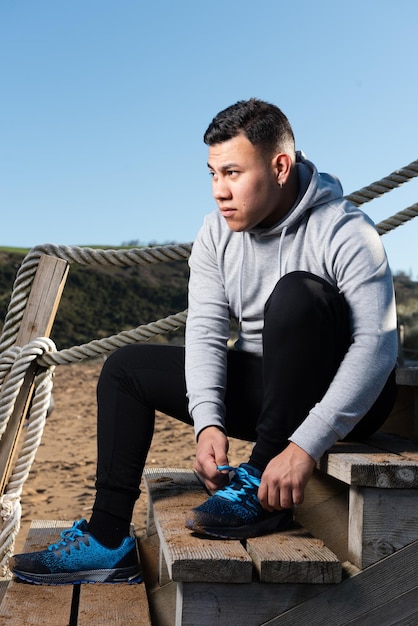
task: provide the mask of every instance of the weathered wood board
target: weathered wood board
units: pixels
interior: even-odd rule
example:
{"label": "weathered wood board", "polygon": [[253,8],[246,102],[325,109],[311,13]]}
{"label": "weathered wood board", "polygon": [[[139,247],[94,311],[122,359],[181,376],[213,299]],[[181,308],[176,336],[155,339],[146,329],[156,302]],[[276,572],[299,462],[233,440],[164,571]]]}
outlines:
{"label": "weathered wood board", "polygon": [[[60,585],[51,586],[45,585],[35,585],[14,579],[9,584],[0,608],[0,623],[9,626],[92,626],[107,626],[111,624],[117,626],[151,626],[148,603],[144,584],[104,584]],[[33,521],[23,551],[40,550],[57,541],[62,530],[71,527],[73,523],[66,521]]]}

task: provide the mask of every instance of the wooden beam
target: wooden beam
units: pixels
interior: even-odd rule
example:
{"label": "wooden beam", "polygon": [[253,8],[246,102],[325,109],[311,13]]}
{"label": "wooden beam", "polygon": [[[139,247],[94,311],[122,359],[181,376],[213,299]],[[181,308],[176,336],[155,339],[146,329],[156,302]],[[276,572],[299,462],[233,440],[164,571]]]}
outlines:
{"label": "wooden beam", "polygon": [[[127,584],[37,585],[25,584],[14,578],[9,584],[3,601],[0,607],[0,624],[10,626],[34,625],[51,626],[100,626],[151,626],[146,590],[144,584]],[[48,545],[58,541],[61,530],[71,527],[72,521],[32,521],[23,551],[28,552],[45,549]]]}
{"label": "wooden beam", "polygon": [[[10,626],[34,625],[53,626],[69,626],[73,589],[73,585],[54,586],[25,584],[13,579],[8,585],[7,591],[0,608],[0,624],[6,624]],[[29,552],[43,549],[48,545],[57,540],[61,531],[71,526],[71,523],[61,521],[41,522],[33,522],[28,536],[25,543],[24,550]]]}
{"label": "wooden beam", "polygon": [[326,474],[349,485],[361,487],[396,488],[418,488],[418,455],[414,456],[410,451],[407,457],[401,455],[372,448],[366,444],[350,443],[341,443],[330,449],[320,460],[318,464],[320,470]]}
{"label": "wooden beam", "polygon": [[[64,260],[49,256],[43,255],[40,259],[31,290],[14,346],[22,347],[37,337],[49,337],[58,307],[69,269],[68,263]],[[29,367],[19,394],[16,400],[14,409],[0,443],[0,496],[4,493],[12,469],[19,437],[32,397],[34,379],[38,367],[35,361]]]}
{"label": "wooden beam", "polygon": [[415,610],[415,601],[412,593],[416,588],[416,566],[418,554],[418,542],[414,542],[366,569],[310,600],[305,601],[269,622],[269,626],[293,626],[297,624],[308,624],[312,626],[322,626],[329,623],[338,626],[350,623],[357,619],[356,624],[386,624],[395,622],[381,621],[381,614],[378,621],[361,621],[361,618],[389,602],[395,601],[401,597],[413,601],[412,610]]}
{"label": "wooden beam", "polygon": [[323,540],[326,546],[336,554],[342,564],[348,560],[347,548],[348,544],[348,518],[349,488],[346,484],[329,477],[316,470],[306,486],[304,500],[302,504],[295,507],[295,517],[298,522],[316,537]]}
{"label": "wooden beam", "polygon": [[144,584],[136,584],[120,583],[118,584],[87,584],[81,585],[80,592],[77,626],[107,625],[118,626],[151,626],[147,596]]}
{"label": "wooden beam", "polygon": [[252,560],[239,541],[216,540],[194,536],[185,526],[185,518],[190,509],[201,504],[207,495],[200,482],[191,470],[187,473],[169,469],[146,468],[144,477],[149,499],[152,500],[154,520],[160,538],[161,564],[165,561],[170,579],[176,581],[198,581],[227,583],[232,580],[239,583],[252,582]]}
{"label": "wooden beam", "polygon": [[418,505],[416,489],[380,489],[351,487],[350,492],[348,544],[348,560],[361,569],[367,567],[418,539]]}
{"label": "wooden beam", "polygon": [[337,558],[322,541],[315,538],[302,527],[246,540],[246,548],[253,561],[255,568],[258,573],[260,582],[277,583],[299,583],[299,582],[328,584],[341,582],[342,574],[341,564]]}

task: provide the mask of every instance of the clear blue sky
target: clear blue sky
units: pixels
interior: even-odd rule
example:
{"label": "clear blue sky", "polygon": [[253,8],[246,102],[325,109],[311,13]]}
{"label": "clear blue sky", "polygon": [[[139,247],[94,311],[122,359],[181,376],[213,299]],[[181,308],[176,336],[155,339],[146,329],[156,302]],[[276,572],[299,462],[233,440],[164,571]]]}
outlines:
{"label": "clear blue sky", "polygon": [[[418,75],[416,48],[418,37],[418,2],[414,0],[352,0],[348,3],[329,0],[286,2],[278,0],[162,0],[155,2],[133,0],[0,0],[0,245],[31,247],[46,242],[73,245],[118,245],[134,239],[143,243],[192,242],[205,214],[214,208],[206,165],[207,153],[201,136],[215,113],[238,100],[255,96],[278,104],[288,116],[296,133],[297,145],[321,170],[338,174],[348,194],[418,159]],[[418,278],[418,218],[383,237],[392,268]],[[377,222],[418,201],[418,178],[363,208]]]}

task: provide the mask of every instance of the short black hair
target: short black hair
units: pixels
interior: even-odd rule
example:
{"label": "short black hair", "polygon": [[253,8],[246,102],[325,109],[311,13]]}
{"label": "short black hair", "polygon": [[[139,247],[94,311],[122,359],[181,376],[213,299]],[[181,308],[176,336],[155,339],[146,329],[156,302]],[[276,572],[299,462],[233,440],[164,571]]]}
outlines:
{"label": "short black hair", "polygon": [[259,147],[263,152],[272,153],[277,150],[294,153],[295,147],[294,135],[289,120],[277,106],[255,98],[247,100],[242,100],[218,113],[212,121],[204,134],[204,141],[208,146],[224,142],[241,134],[245,135],[252,144]]}

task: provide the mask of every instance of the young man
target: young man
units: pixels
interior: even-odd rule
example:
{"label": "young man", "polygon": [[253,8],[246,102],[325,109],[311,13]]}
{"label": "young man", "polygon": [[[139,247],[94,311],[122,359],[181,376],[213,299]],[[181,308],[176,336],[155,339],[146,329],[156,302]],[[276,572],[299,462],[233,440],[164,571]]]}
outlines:
{"label": "young man", "polygon": [[[292,506],[303,501],[304,490],[318,458],[339,439],[366,437],[379,428],[389,413],[395,398],[394,370],[397,356],[396,316],[391,274],[381,242],[372,222],[359,210],[343,199],[341,186],[333,176],[318,173],[314,165],[295,151],[293,132],[286,117],[276,106],[253,99],[236,103],[216,116],[203,137],[209,148],[208,164],[217,209],[207,216],[195,242],[190,260],[189,309],[186,331],[186,348],[138,344],[117,350],[105,363],[98,385],[98,444],[97,493],[90,522],[79,521],[46,551],[15,556],[12,568],[17,575],[32,582],[56,583],[105,580],[114,582],[138,579],[139,567],[129,526],[153,432],[155,409],[195,426],[197,443],[195,467],[214,494],[187,516],[186,525],[194,532],[215,537],[244,538],[287,528],[292,524]],[[237,468],[228,467],[228,435],[256,442],[250,457]],[[227,347],[232,317],[238,321],[240,334],[233,350]]]}

